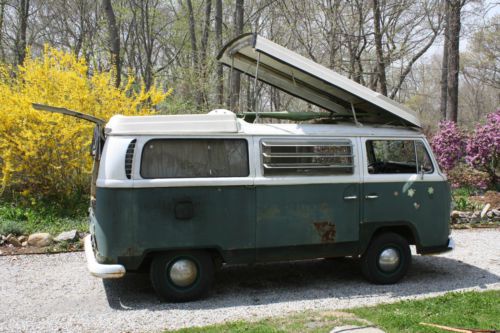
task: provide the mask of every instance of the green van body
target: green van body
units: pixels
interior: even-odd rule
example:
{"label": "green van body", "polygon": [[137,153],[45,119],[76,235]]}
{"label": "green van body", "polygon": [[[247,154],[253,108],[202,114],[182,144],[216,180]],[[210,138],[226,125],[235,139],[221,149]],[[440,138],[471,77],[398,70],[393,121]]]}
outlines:
{"label": "green van body", "polygon": [[[252,125],[239,120],[239,132],[230,135],[221,133],[187,136],[197,138],[247,139],[249,159],[249,175],[239,182],[228,182],[223,178],[204,179],[201,183],[195,178],[182,180],[176,179],[150,180],[141,178],[141,154],[149,140],[179,138],[187,135],[167,134],[109,134],[102,155],[117,155],[117,158],[104,158],[101,162],[95,200],[90,216],[90,228],[97,260],[101,264],[121,264],[129,271],[138,269],[156,254],[182,250],[206,250],[226,264],[236,264],[331,257],[362,256],[374,235],[382,231],[393,231],[405,237],[422,255],[447,251],[449,243],[450,189],[445,177],[441,173],[422,134],[412,129],[382,128],[362,128],[352,125]],[[262,138],[292,139],[297,142],[319,136],[328,139],[327,132],[336,133],[332,138],[352,140],[354,160],[352,177],[337,176],[342,180],[336,183],[335,176],[286,177],[265,177],[262,168]],[[367,162],[366,141],[374,139],[387,140],[415,140],[422,143],[429,153],[433,166],[432,174],[375,175],[366,173]],[[125,156],[128,146],[134,140],[135,145],[130,180],[125,175]],[[118,179],[106,179],[111,170]]]}

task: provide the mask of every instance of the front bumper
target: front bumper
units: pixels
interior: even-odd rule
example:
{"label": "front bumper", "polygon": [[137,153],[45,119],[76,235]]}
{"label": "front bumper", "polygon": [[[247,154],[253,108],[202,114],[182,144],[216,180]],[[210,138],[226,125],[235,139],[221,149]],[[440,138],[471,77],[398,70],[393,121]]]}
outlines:
{"label": "front bumper", "polygon": [[431,247],[425,248],[421,248],[419,252],[420,254],[424,255],[428,255],[444,253],[451,251],[456,247],[455,242],[452,237],[449,237],[446,245],[444,246]]}
{"label": "front bumper", "polygon": [[102,264],[98,263],[95,257],[94,253],[90,234],[84,238],[85,252],[88,269],[91,274],[96,277],[109,279],[110,278],[120,278],[124,276],[126,272],[126,268],[122,265],[116,264]]}

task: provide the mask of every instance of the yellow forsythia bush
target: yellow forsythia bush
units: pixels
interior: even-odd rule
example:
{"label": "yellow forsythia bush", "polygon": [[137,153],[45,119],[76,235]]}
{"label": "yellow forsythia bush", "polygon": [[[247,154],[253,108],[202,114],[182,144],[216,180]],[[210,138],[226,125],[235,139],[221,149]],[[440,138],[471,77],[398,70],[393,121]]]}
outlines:
{"label": "yellow forsythia bush", "polygon": [[92,161],[89,154],[94,124],[82,120],[67,116],[34,110],[31,106],[32,102],[67,108],[89,114],[107,120],[115,114],[132,115],[155,113],[154,107],[168,96],[172,91],[164,93],[155,88],[147,91],[139,84],[139,89],[131,90],[134,83],[133,78],[129,77],[125,86],[120,88],[112,87],[110,72],[94,72],[89,76],[86,61],[77,58],[71,53],[61,51],[45,46],[43,56],[27,58],[22,66],[16,68],[0,63],[0,196],[15,196],[20,195],[32,201],[41,198],[63,199],[67,196],[88,192]]}

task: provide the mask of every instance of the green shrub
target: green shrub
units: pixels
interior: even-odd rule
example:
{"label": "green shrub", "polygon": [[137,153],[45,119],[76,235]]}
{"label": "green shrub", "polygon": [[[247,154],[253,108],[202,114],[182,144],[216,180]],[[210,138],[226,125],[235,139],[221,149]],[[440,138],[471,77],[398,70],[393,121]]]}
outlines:
{"label": "green shrub", "polygon": [[35,205],[31,205],[24,202],[0,202],[0,234],[6,234],[10,233],[23,234],[38,232],[48,232],[54,235],[60,232],[75,229],[79,231],[88,231],[87,209],[88,205],[85,200],[71,202],[64,206],[56,202],[40,202]]}
{"label": "green shrub", "polygon": [[26,228],[23,222],[16,221],[10,220],[0,219],[0,235],[5,235],[12,234],[16,236],[26,234]]}

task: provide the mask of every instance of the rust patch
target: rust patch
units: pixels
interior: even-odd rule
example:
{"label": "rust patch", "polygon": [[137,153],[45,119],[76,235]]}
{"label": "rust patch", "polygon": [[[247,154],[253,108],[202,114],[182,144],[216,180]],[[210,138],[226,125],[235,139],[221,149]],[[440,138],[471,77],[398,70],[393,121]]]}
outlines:
{"label": "rust patch", "polygon": [[321,238],[321,242],[324,243],[328,243],[335,242],[336,230],[336,225],[332,223],[325,221],[321,221],[323,222],[314,222],[313,224],[316,230],[320,236]]}

